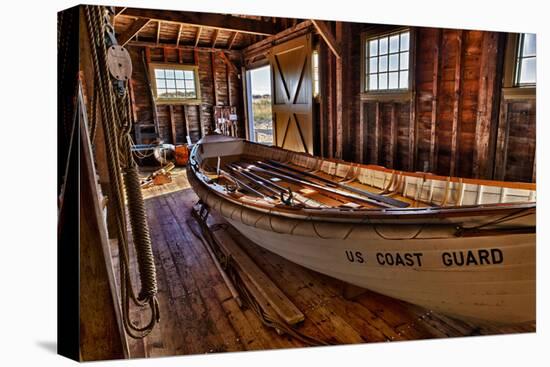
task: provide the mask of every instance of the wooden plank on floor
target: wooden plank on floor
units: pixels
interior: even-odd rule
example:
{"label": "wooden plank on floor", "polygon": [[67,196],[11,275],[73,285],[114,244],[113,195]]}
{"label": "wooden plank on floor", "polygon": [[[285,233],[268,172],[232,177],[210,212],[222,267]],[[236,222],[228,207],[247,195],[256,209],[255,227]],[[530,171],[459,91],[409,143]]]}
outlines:
{"label": "wooden plank on floor", "polygon": [[273,308],[285,322],[291,325],[295,324],[304,320],[304,315],[255,263],[248,256],[231,237],[225,230],[221,229],[213,232],[213,236],[218,244],[225,249],[243,273],[248,276],[252,283],[257,287],[260,292],[271,304]]}

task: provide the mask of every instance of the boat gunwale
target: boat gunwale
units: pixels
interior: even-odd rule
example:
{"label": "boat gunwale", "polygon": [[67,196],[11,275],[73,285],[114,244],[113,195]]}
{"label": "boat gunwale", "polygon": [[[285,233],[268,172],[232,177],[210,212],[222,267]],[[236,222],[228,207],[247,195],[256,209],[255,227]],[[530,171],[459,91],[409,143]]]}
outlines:
{"label": "boat gunwale", "polygon": [[[190,156],[190,162],[188,166],[197,180],[208,192],[213,193],[220,198],[238,206],[265,213],[294,219],[336,222],[353,219],[364,221],[372,219],[399,219],[448,218],[513,214],[514,212],[528,214],[536,214],[536,202],[504,203],[485,204],[464,206],[434,207],[380,208],[346,208],[304,207],[300,208],[292,207],[287,208],[265,202],[261,205],[256,202],[250,201],[246,202],[235,198],[216,189],[197,174],[197,162],[195,158],[200,141],[192,149]],[[204,173],[200,172],[203,177],[207,177]],[[411,224],[409,221],[402,224]]]}

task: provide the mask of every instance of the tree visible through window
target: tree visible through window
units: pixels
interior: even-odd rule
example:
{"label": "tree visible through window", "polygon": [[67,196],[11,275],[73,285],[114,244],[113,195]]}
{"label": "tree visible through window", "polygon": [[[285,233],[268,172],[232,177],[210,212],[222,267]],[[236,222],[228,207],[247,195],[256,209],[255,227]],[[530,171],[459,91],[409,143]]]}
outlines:
{"label": "tree visible through window", "polygon": [[521,34],[519,38],[517,56],[516,65],[515,86],[531,86],[536,84],[536,34]]}
{"label": "tree visible through window", "polygon": [[401,32],[367,39],[365,46],[366,64],[366,70],[365,89],[368,91],[404,90],[409,88],[409,55],[410,33],[408,30]]}

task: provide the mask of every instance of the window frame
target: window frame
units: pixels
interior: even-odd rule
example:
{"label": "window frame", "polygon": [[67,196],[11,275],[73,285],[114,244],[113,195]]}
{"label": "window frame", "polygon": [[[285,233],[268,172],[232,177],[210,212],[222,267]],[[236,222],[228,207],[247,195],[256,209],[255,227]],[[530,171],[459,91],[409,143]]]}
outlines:
{"label": "window frame", "polygon": [[[535,83],[520,83],[521,65],[521,61],[526,58],[534,58],[536,63],[537,54],[535,50],[535,56],[523,56],[524,37],[526,33],[521,33],[517,35],[517,39],[515,49],[515,65],[513,86],[519,88],[523,88],[536,87],[536,74],[535,77]],[[535,43],[536,41],[536,33],[535,35]]]}
{"label": "window frame", "polygon": [[[414,69],[416,53],[415,44],[416,33],[414,27],[393,27],[384,27],[381,29],[374,29],[366,31],[361,34],[361,66],[360,75],[361,99],[364,100],[408,100],[412,98],[414,87]],[[367,90],[367,41],[373,38],[379,38],[405,32],[409,31],[409,46],[408,87],[404,89]]]}
{"label": "window frame", "polygon": [[[156,104],[163,105],[186,105],[184,104],[193,105],[200,104],[201,102],[200,82],[197,65],[189,64],[181,64],[167,63],[155,62],[148,65],[151,84],[151,88]],[[155,69],[174,70],[193,71],[196,98],[160,98],[157,94],[157,87]]]}
{"label": "window frame", "polygon": [[519,86],[515,84],[515,80],[517,68],[517,62],[519,47],[519,39],[520,33],[508,33],[507,36],[505,48],[503,81],[502,86],[502,95],[503,99],[531,99],[536,98],[536,84],[533,85]]}

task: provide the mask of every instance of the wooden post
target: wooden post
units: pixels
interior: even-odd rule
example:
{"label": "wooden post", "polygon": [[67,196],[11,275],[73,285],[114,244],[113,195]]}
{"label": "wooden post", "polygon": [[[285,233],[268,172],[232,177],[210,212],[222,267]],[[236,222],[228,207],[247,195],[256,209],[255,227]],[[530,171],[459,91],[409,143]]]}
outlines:
{"label": "wooden post", "polygon": [[449,176],[454,176],[458,173],[459,149],[460,128],[461,120],[460,116],[461,110],[461,98],[462,94],[461,90],[462,76],[463,71],[462,64],[462,59],[464,51],[464,30],[457,30],[457,50],[455,66],[454,85],[454,93],[453,116],[451,138],[451,152],[450,169]]}
{"label": "wooden post", "polygon": [[411,81],[411,88],[412,94],[409,106],[410,115],[409,116],[409,124],[408,155],[408,170],[412,172],[415,170],[415,166],[417,151],[417,112],[416,114],[417,106],[417,96],[416,87],[417,83],[416,56],[417,52],[416,51],[416,32],[414,29],[411,33],[411,47],[412,53],[409,54],[412,56],[411,70],[412,74]]}
{"label": "wooden post", "polygon": [[491,178],[490,164],[493,160],[491,156],[490,147],[490,143],[492,132],[492,126],[494,111],[494,103],[496,91],[496,85],[498,77],[497,69],[498,59],[498,47],[499,35],[495,32],[484,32],[483,36],[480,72],[480,81],[478,101],[478,111],[476,124],[473,169],[472,175],[477,178]]}
{"label": "wooden post", "polygon": [[391,168],[396,169],[397,144],[398,133],[397,128],[396,107],[396,103],[391,103],[391,107],[390,136],[390,156]]}
{"label": "wooden post", "polygon": [[183,136],[189,137],[189,141],[191,138],[189,117],[188,114],[188,107],[185,103],[183,106],[183,113],[185,129],[185,135]]}
{"label": "wooden post", "polygon": [[212,127],[214,130],[216,126],[215,113],[215,108],[218,104],[217,92],[218,88],[218,84],[216,78],[216,64],[215,53],[211,53],[212,76],[213,84],[212,82],[213,88],[213,96],[212,117]]}
{"label": "wooden post", "polygon": [[[336,58],[336,158],[341,159],[343,158],[344,133],[343,120],[343,58],[339,57],[341,58]],[[341,43],[343,30],[342,32],[343,25],[342,22],[336,22],[336,34],[337,42]]]}
{"label": "wooden post", "polygon": [[495,157],[494,178],[497,180],[504,180],[506,172],[507,156],[509,133],[508,108],[508,103],[506,100],[502,99],[500,110],[499,122],[496,151]]}
{"label": "wooden post", "polygon": [[432,102],[431,117],[430,140],[430,145],[429,168],[432,173],[435,173],[437,169],[437,158],[438,154],[437,143],[438,111],[438,91],[440,76],[439,70],[441,59],[441,54],[440,50],[441,48],[442,30],[437,28],[436,44],[435,42],[433,61],[434,59],[432,75]]}
{"label": "wooden post", "polygon": [[365,135],[365,131],[364,106],[364,102],[360,100],[359,101],[359,115],[360,113],[359,120],[359,137],[357,160],[360,163],[364,163],[364,155]]}
{"label": "wooden post", "polygon": [[228,98],[227,106],[231,106],[232,104],[232,100],[231,81],[231,76],[229,68],[229,66],[226,62],[225,67],[226,76],[227,90],[227,100]]}
{"label": "wooden post", "polygon": [[335,143],[334,145],[335,123],[335,116],[334,112],[335,94],[334,86],[335,84],[333,79],[334,73],[334,56],[327,53],[327,95],[326,97],[328,102],[327,105],[327,122],[328,148],[328,152],[327,156],[330,158],[334,158]]}
{"label": "wooden post", "polygon": [[375,102],[375,128],[374,145],[375,143],[374,152],[374,160],[373,164],[379,164],[379,160],[380,140],[380,102],[376,101],[378,102]]}
{"label": "wooden post", "polygon": [[175,146],[177,144],[176,125],[174,113],[173,105],[169,105],[168,111],[169,115],[170,124],[172,140],[172,142]]}

